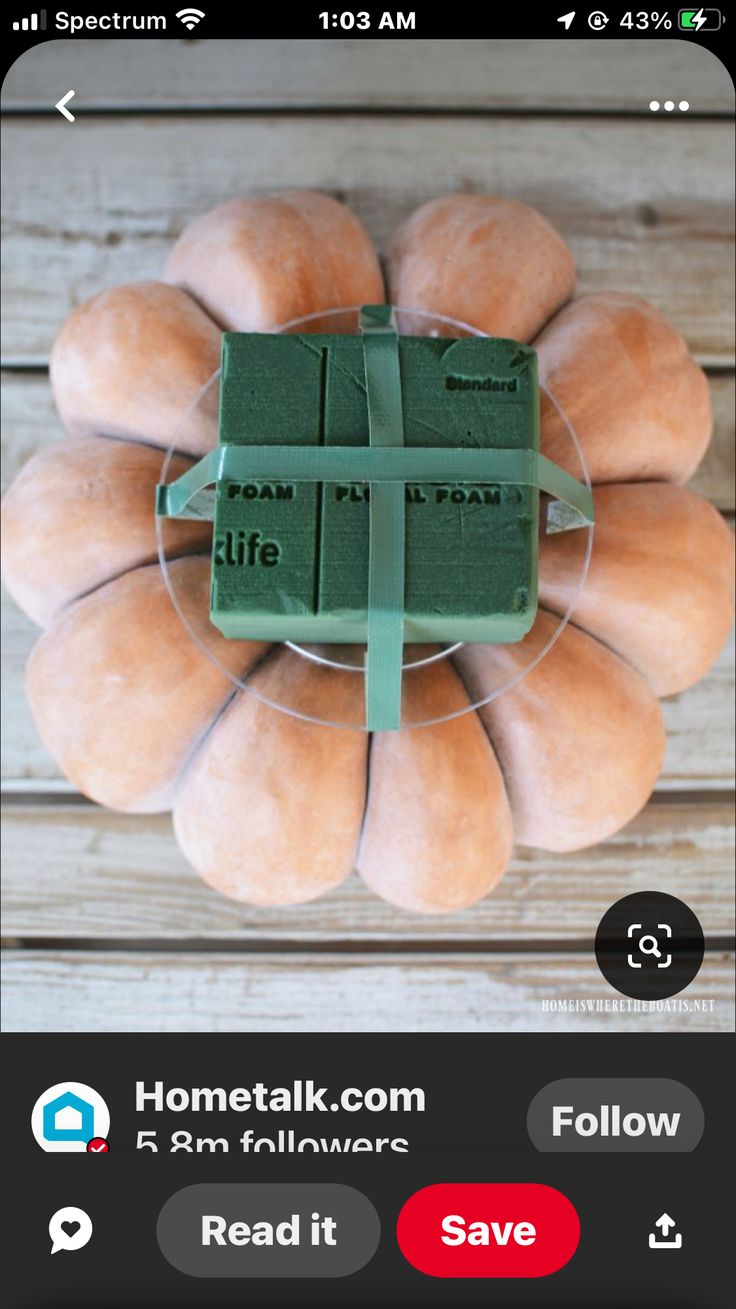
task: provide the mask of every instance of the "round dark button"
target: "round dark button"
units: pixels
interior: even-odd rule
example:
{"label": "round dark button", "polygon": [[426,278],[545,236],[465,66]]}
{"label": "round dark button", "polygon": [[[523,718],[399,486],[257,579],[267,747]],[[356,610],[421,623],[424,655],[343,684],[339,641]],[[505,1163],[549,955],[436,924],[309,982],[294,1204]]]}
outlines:
{"label": "round dark button", "polygon": [[601,920],[596,934],[595,951],[598,965],[606,980],[622,994],[641,1000],[652,1001],[668,998],[684,990],[696,977],[704,957],[704,936],[699,920],[687,904],[673,896],[658,892],[641,892],[624,897],[609,908]]}

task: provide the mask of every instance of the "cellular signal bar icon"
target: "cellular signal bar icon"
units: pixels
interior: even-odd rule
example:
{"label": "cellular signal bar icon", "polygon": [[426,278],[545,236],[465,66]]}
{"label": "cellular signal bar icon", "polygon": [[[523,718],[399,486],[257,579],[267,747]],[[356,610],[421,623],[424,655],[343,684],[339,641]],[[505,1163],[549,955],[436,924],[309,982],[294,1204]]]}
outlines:
{"label": "cellular signal bar icon", "polygon": [[29,16],[13,22],[11,27],[15,31],[29,31],[46,30],[47,24],[47,11],[44,9],[38,13],[34,13]]}

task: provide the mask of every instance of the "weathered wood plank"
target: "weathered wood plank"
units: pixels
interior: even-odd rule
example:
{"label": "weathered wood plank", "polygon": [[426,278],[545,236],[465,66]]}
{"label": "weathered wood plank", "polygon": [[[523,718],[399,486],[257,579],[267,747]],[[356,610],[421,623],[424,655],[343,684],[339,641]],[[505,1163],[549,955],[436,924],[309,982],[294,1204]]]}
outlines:
{"label": "weathered wood plank", "polygon": [[6,806],[3,811],[3,921],[6,938],[23,939],[176,939],[199,938],[250,941],[385,941],[389,949],[396,941],[555,941],[591,938],[603,913],[618,897],[638,891],[663,888],[691,904],[709,936],[720,936],[734,929],[732,804],[726,799],[696,803],[651,803],[627,828],[599,847],[565,856],[518,848],[509,870],[492,896],[464,913],[430,918],[408,915],[377,899],[356,874],[320,901],[283,910],[259,910],[227,900],[210,890],[191,870],[176,846],[168,816],[117,816],[93,807]]}
{"label": "weathered wood plank", "polygon": [[[732,787],[734,778],[733,715],[734,691],[734,646],[732,637],[714,667],[703,681],[689,691],[662,703],[668,734],[667,754],[658,787],[674,789],[691,788],[707,789]],[[28,706],[23,685],[25,662],[39,632],[3,591],[0,606],[3,635],[2,711],[4,723],[0,777],[16,791],[20,782],[33,792],[40,789],[72,793],[72,788],[61,779],[57,768],[39,740]]]}
{"label": "weathered wood plank", "polygon": [[582,291],[614,287],[650,298],[676,323],[700,358],[722,363],[733,358],[732,132],[729,122],[531,118],[415,117],[241,117],[225,115],[216,117],[79,118],[72,131],[50,132],[44,119],[10,118],[4,128],[5,211],[3,352],[5,360],[44,362],[60,324],[73,306],[106,285],[158,275],[171,244],[188,220],[234,194],[258,194],[286,186],[314,186],[347,198],[383,250],[393,230],[418,203],[447,192],[469,189],[514,196],[538,206],[567,238],[576,257]]}
{"label": "weathered wood plank", "polygon": [[548,109],[646,112],[651,95],[686,97],[695,113],[729,112],[733,106],[733,88],[724,65],[703,47],[676,40],[649,42],[579,40],[566,44],[558,40],[380,40],[128,41],[77,40],[40,45],[27,52],[10,70],[3,88],[4,109],[54,109],[49,87],[65,84],[78,88],[75,113],[108,108],[203,108],[223,106],[247,109],[362,106],[443,109]]}
{"label": "weathered wood plank", "polygon": [[658,784],[658,789],[673,789],[684,787],[732,786],[734,772],[734,636],[732,631],[718,661],[700,683],[679,695],[663,701],[663,711],[667,737],[665,760]]}
{"label": "weathered wood plank", "polygon": [[[690,1012],[682,1012],[677,998],[653,1009],[616,995],[600,975],[593,957],[530,955],[446,957],[442,956],[377,961],[369,956],[338,957],[217,955],[200,954],[44,952],[5,951],[3,963],[3,1025],[5,1031],[206,1031],[210,1032],[377,1031],[665,1031],[730,1031],[733,1023],[732,960],[709,955],[686,997]],[[553,1011],[561,1003],[574,1002],[576,1011]]]}
{"label": "weathered wood plank", "polygon": [[[24,683],[25,663],[40,631],[16,608],[3,587],[0,596],[0,612],[2,632],[0,695],[2,730],[0,749],[3,762],[0,776],[35,783],[53,783],[61,780],[58,768],[39,740],[25,694]],[[64,780],[60,785],[66,793],[69,789],[69,785]]]}
{"label": "weathered wood plank", "polygon": [[25,464],[37,451],[65,438],[66,433],[55,410],[47,370],[29,373],[4,371],[1,376],[0,397],[2,448],[2,494]]}
{"label": "weathered wood plank", "polygon": [[[24,464],[36,451],[63,437],[64,432],[54,408],[46,372],[8,372],[3,374],[1,395],[2,411],[2,486],[3,491]],[[732,512],[736,506],[734,502],[734,459],[735,449],[734,412],[734,375],[715,373],[709,378],[714,407],[714,433],[712,442],[704,461],[691,483],[692,487],[723,511]]]}
{"label": "weathered wood plank", "polygon": [[734,428],[735,410],[735,392],[733,375],[714,375],[709,378],[713,406],[714,420],[713,437],[705,458],[690,483],[691,488],[708,499],[722,511],[733,512],[736,475],[736,432]]}

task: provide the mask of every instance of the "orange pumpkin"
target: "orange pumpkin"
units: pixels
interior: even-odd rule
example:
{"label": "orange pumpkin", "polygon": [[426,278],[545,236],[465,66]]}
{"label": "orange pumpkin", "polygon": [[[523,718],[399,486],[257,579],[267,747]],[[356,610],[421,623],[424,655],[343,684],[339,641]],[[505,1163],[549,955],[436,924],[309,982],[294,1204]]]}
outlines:
{"label": "orange pumpkin", "polygon": [[[412,912],[445,912],[467,906],[493,889],[508,863],[513,841],[561,852],[598,842],[623,826],[646,803],[661,765],[665,740],[658,697],[691,686],[714,661],[731,620],[733,575],[731,534],[711,505],[681,486],[705,453],[711,422],[707,382],[679,335],[650,304],[612,293],[574,298],[574,263],[561,237],[531,207],[507,200],[459,195],[434,201],[412,215],[390,244],[387,290],[369,237],[343,204],[312,191],[231,202],[193,223],[176,244],[161,281],[108,290],[75,311],[59,331],[50,372],[57,405],[72,438],[31,458],[4,500],[4,580],[24,611],[46,628],[29,661],[27,690],[40,735],[74,784],[101,803],[132,812],[171,809],[183,852],[209,883],[226,895],[260,905],[301,902],[331,889],[355,866],[378,895]],[[261,331],[322,310],[382,301],[459,319],[484,332],[534,342],[543,381],[574,426],[594,482],[597,522],[589,573],[572,621],[540,661],[477,712],[461,712],[522,671],[543,651],[576,590],[580,557],[572,532],[541,538],[539,613],[532,631],[518,646],[470,646],[410,674],[406,691],[414,721],[460,712],[446,723],[375,735],[299,721],[264,704],[298,688],[301,707],[314,716],[358,721],[362,679],[308,662],[286,648],[224,640],[208,619],[208,525],[172,524],[167,550],[187,620],[221,661],[219,671],[192,640],[172,607],[158,566],[152,504],[162,458],[181,419],[218,365],[221,328]],[[217,443],[216,414],[206,400],[185,428],[172,475]],[[559,411],[544,399],[541,448],[564,465],[566,456]],[[235,689],[229,675],[249,678],[256,696]]]}

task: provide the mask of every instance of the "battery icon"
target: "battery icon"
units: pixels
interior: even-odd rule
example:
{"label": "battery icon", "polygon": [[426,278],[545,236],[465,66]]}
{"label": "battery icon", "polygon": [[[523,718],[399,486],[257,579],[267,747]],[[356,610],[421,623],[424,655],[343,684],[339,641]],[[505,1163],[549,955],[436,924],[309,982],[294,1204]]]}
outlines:
{"label": "battery icon", "polygon": [[722,15],[720,9],[710,8],[700,8],[696,9],[680,9],[678,16],[678,25],[679,29],[686,32],[715,31],[720,29],[722,25]]}

